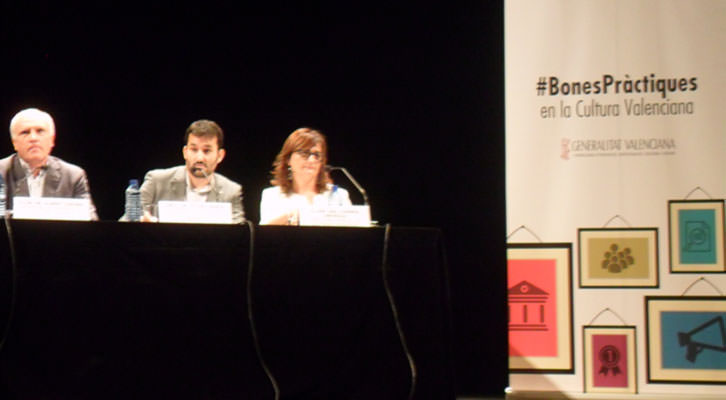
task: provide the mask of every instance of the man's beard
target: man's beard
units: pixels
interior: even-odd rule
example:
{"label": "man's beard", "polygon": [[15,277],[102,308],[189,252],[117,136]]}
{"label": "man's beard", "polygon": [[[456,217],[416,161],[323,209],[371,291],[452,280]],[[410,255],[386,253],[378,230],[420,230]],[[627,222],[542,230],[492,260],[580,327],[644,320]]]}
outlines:
{"label": "man's beard", "polygon": [[192,175],[199,178],[205,178],[209,176],[209,175],[206,171],[206,166],[198,164],[193,166],[192,165],[191,171]]}

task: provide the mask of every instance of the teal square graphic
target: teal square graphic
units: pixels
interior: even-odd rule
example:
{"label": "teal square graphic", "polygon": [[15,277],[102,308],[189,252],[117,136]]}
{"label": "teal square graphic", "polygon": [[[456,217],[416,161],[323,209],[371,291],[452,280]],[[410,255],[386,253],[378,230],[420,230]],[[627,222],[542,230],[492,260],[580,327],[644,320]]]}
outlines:
{"label": "teal square graphic", "polygon": [[661,313],[661,342],[662,368],[683,369],[709,369],[726,370],[726,330],[724,326],[726,322],[726,312],[700,312],[671,311]]}
{"label": "teal square graphic", "polygon": [[678,211],[679,225],[679,240],[680,246],[679,250],[680,260],[681,264],[715,264],[717,259],[716,211],[711,209],[702,210],[696,209],[685,209]]}

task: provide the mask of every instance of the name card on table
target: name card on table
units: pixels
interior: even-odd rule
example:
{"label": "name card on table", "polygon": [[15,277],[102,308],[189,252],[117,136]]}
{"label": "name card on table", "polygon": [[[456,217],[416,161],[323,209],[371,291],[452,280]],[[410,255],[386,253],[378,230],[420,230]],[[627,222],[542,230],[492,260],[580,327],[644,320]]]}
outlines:
{"label": "name card on table", "polygon": [[299,219],[300,225],[307,226],[336,226],[359,227],[371,227],[370,206],[350,205],[352,206],[339,206],[317,207],[300,210]]}
{"label": "name card on table", "polygon": [[159,222],[174,223],[200,223],[223,224],[233,224],[232,215],[231,203],[227,202],[198,202],[176,201],[159,201],[157,208]]}
{"label": "name card on table", "polygon": [[32,197],[13,197],[13,219],[33,219],[56,220],[79,221],[91,221],[91,208],[89,199],[81,198]]}

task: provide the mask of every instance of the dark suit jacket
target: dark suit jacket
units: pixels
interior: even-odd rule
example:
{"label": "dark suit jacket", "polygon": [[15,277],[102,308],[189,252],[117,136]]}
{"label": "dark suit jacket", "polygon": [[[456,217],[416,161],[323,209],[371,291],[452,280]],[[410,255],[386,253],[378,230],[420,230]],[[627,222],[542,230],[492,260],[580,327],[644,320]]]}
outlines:
{"label": "dark suit jacket", "polygon": [[[98,220],[95,206],[91,197],[89,186],[85,171],[81,168],[53,156],[49,156],[43,190],[43,197],[82,198],[90,199],[91,215],[93,220]],[[6,184],[6,208],[11,209],[14,196],[29,196],[29,191],[25,174],[16,153],[0,160],[0,172]]]}
{"label": "dark suit jacket", "polygon": [[[153,204],[157,204],[159,200],[182,201],[186,200],[186,166],[171,167],[173,168],[150,170],[145,176],[144,181],[140,189],[142,206]],[[207,201],[212,202],[229,202],[232,206],[232,217],[234,223],[240,223],[244,222],[244,212],[242,204],[242,186],[232,181],[220,174],[214,172],[214,185],[208,196]]]}

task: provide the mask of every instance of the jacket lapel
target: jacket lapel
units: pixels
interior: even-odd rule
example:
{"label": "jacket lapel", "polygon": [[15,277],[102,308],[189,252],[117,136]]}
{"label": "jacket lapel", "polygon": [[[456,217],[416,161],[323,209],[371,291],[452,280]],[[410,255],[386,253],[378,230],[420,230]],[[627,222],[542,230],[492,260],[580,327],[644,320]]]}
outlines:
{"label": "jacket lapel", "polygon": [[[49,157],[48,161],[48,165],[44,182],[43,191],[43,197],[59,197],[58,195],[61,178],[60,164],[53,159]],[[26,188],[27,190],[27,183]]]}
{"label": "jacket lapel", "polygon": [[223,198],[223,187],[217,183],[220,181],[213,176],[213,185],[209,194],[208,193],[207,201],[210,202],[216,202]]}
{"label": "jacket lapel", "polygon": [[14,186],[13,191],[13,195],[16,196],[25,197],[29,196],[29,191],[26,177],[25,176],[25,172],[16,154],[12,161],[12,181]]}
{"label": "jacket lapel", "polygon": [[178,200],[186,200],[186,181],[185,177],[186,169],[183,167],[176,170],[169,183],[169,191],[172,195],[171,199]]}

